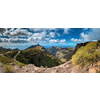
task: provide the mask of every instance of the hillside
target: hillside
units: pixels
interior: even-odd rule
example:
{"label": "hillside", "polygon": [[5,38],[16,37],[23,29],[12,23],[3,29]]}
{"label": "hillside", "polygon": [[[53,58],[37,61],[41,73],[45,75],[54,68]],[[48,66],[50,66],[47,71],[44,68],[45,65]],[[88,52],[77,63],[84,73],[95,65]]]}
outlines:
{"label": "hillside", "polygon": [[[99,73],[100,71],[100,45],[99,41],[97,42],[91,42],[78,44],[78,47],[76,44],[76,46],[78,50],[72,55],[72,59],[71,59],[67,62],[63,64],[61,64],[60,60],[59,60],[53,55],[44,48],[39,45],[32,46],[24,50],[19,51],[17,50],[12,50],[2,54],[0,54],[0,73],[8,72],[11,73],[11,72],[18,73]],[[64,48],[59,48],[59,50],[65,50]],[[68,48],[65,49],[67,50]]]}
{"label": "hillside", "polygon": [[47,50],[53,54],[64,63],[65,62],[71,59],[72,54],[73,56],[74,51],[74,47],[70,48],[67,48],[55,47],[52,46],[51,48],[47,49]]}
{"label": "hillside", "polygon": [[43,47],[39,45],[34,45],[36,46],[32,46],[24,50],[21,50],[19,54],[16,59],[17,61],[27,64],[35,64],[33,65],[38,66],[41,67],[39,66],[49,67],[47,68],[57,66],[61,64],[61,61],[58,59],[53,55],[49,52]]}
{"label": "hillside", "polygon": [[8,49],[1,46],[0,49],[0,54],[6,53],[7,52],[11,50],[12,49]]}

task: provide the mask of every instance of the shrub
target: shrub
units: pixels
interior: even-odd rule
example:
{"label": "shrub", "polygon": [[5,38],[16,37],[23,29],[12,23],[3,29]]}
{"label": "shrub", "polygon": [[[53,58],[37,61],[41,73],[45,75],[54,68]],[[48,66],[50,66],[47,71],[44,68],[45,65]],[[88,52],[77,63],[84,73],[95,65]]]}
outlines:
{"label": "shrub", "polygon": [[7,73],[13,73],[14,71],[14,66],[10,65],[7,65],[4,67],[4,71]]}
{"label": "shrub", "polygon": [[12,58],[4,57],[5,56],[0,56],[0,61],[4,63],[8,63],[15,62]]}
{"label": "shrub", "polygon": [[45,67],[48,68],[48,66]]}
{"label": "shrub", "polygon": [[78,50],[75,54],[75,55],[72,56],[72,61],[74,64],[78,64],[79,66],[83,66],[92,64],[93,66],[93,62],[94,63],[100,60],[100,50],[99,52],[98,48],[100,45],[100,43],[98,42],[91,42],[89,43],[85,46],[83,46],[80,48]]}
{"label": "shrub", "polygon": [[5,65],[2,63],[1,66],[2,67]]}
{"label": "shrub", "polygon": [[20,62],[16,63],[20,66],[21,69],[23,65],[24,67],[25,65],[25,64]]}

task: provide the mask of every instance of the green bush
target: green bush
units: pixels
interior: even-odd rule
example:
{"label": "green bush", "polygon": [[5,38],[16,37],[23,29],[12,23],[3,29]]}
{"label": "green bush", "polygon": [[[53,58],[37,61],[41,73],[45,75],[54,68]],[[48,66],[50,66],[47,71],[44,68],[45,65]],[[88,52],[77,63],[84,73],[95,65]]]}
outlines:
{"label": "green bush", "polygon": [[4,71],[7,73],[13,73],[14,71],[14,66],[10,65],[7,65],[4,67]]}
{"label": "green bush", "polygon": [[5,65],[2,63],[1,66],[2,67]]}
{"label": "green bush", "polygon": [[75,54],[75,55],[72,56],[72,61],[74,64],[78,64],[79,66],[83,66],[92,64],[92,65],[96,62],[100,60],[100,50],[99,52],[100,43],[98,42],[91,42],[89,43],[85,46],[83,46],[80,48],[78,50]]}
{"label": "green bush", "polygon": [[48,68],[48,66],[45,67]]}
{"label": "green bush", "polygon": [[0,62],[6,63],[10,63],[15,62],[12,58],[4,57],[5,56],[0,56]]}
{"label": "green bush", "polygon": [[25,65],[25,64],[20,62],[16,63],[20,66],[21,69],[23,65],[24,67]]}

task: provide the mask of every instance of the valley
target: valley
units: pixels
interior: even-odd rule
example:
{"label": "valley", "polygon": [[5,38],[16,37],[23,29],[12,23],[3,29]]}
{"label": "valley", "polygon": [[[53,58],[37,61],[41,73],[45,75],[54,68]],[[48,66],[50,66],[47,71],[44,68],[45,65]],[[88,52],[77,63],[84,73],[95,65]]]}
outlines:
{"label": "valley", "polygon": [[89,42],[77,44],[76,46],[72,48],[68,48],[54,47],[53,46],[50,48],[46,50],[46,49],[38,44],[36,45],[32,45],[31,47],[27,48],[24,50],[13,49],[8,49],[1,47],[0,52],[0,73],[96,73],[100,72],[100,41],[96,42]]}

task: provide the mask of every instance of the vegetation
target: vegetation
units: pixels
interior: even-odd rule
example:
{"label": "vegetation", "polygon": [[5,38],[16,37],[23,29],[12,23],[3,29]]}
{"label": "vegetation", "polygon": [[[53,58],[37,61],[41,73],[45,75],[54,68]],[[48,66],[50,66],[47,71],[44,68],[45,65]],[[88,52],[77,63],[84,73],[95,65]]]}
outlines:
{"label": "vegetation", "polygon": [[5,65],[2,63],[1,66],[2,67]]}
{"label": "vegetation", "polygon": [[14,66],[10,65],[7,65],[4,67],[4,71],[7,73],[13,73],[14,71]]}
{"label": "vegetation", "polygon": [[0,50],[0,54],[3,54],[9,51],[10,51],[10,49],[6,49],[4,50]]}
{"label": "vegetation", "polygon": [[44,66],[47,68],[48,68],[48,66]]}
{"label": "vegetation", "polygon": [[74,53],[73,50],[74,52],[74,48],[62,48],[62,49],[56,52],[56,57],[62,61],[64,63],[67,61],[69,61]]}
{"label": "vegetation", "polygon": [[22,63],[29,64],[29,62],[28,58],[25,58],[25,55],[22,54],[22,51],[16,58],[16,60],[21,62]]}
{"label": "vegetation", "polygon": [[72,56],[72,61],[74,64],[78,64],[79,66],[92,65],[96,62],[100,60],[100,43],[98,42],[91,42],[89,43],[85,46],[83,46],[80,48],[78,50],[75,54],[75,55]]}
{"label": "vegetation", "polygon": [[18,50],[12,50],[11,52],[3,54],[7,57],[9,57],[13,58],[18,52]]}
{"label": "vegetation", "polygon": [[0,56],[0,62],[7,63],[5,64],[15,62],[12,58],[9,58],[4,56]]}
{"label": "vegetation", "polygon": [[22,62],[20,63],[30,64],[30,63],[35,65],[36,66],[40,66],[38,67],[42,66],[47,67],[45,66],[51,67],[56,66],[60,64],[61,64],[60,60],[59,60],[54,56],[44,49],[42,51],[41,48],[32,48],[30,49],[22,50],[18,56],[16,58],[17,61]]}
{"label": "vegetation", "polygon": [[24,67],[25,65],[25,64],[20,62],[16,63],[20,66],[21,69],[23,65]]}

